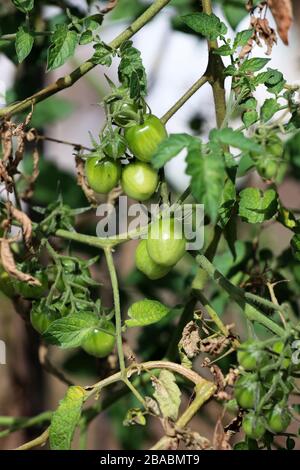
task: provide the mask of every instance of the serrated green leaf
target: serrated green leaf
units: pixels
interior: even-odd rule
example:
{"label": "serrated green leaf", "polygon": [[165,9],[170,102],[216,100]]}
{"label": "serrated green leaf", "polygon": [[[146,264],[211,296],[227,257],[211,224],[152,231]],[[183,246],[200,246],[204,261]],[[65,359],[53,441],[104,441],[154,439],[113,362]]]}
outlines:
{"label": "serrated green leaf", "polygon": [[225,183],[222,193],[220,209],[219,208],[220,223],[223,229],[225,227],[229,220],[232,212],[232,208],[234,207],[236,199],[236,188],[234,182],[229,178],[228,178]]}
{"label": "serrated green leaf", "polygon": [[12,2],[16,7],[18,9],[24,13],[28,13],[29,12],[33,9],[34,5],[34,0],[12,0]]}
{"label": "serrated green leaf", "polygon": [[271,59],[263,58],[252,58],[244,61],[240,67],[239,71],[242,73],[255,72],[256,72],[262,69],[270,60]]}
{"label": "serrated green leaf", "polygon": [[44,336],[46,340],[52,344],[55,344],[63,348],[72,348],[79,347],[84,339],[88,336],[99,323],[99,318],[95,314],[86,312],[78,312],[78,313],[67,316],[54,321],[47,330]]}
{"label": "serrated green leaf", "polygon": [[276,99],[272,98],[268,98],[270,99],[265,100],[261,108],[260,116],[261,114],[261,119],[264,123],[271,119],[274,115],[279,109],[280,107]]}
{"label": "serrated green leaf", "polygon": [[128,311],[128,315],[130,319],[125,321],[125,324],[130,327],[144,326],[159,322],[163,318],[170,312],[169,308],[157,301],[146,299],[136,302],[132,304]]}
{"label": "serrated green leaf", "polygon": [[278,207],[278,203],[277,194],[275,190],[269,189],[264,192],[257,188],[246,188],[240,192],[239,212],[239,216],[245,221],[252,224],[261,223],[272,218],[276,214]]}
{"label": "serrated green leaf", "polygon": [[164,418],[169,418],[174,421],[177,419],[181,400],[181,392],[178,386],[177,386],[175,377],[173,373],[165,369],[163,369],[160,373],[159,377],[153,381],[153,385],[155,389],[154,396],[158,403],[162,414]]}
{"label": "serrated green leaf", "polygon": [[86,30],[80,35],[79,44],[81,45],[85,45],[91,43],[93,40],[93,34],[91,30]]}
{"label": "serrated green leaf", "polygon": [[[132,80],[136,81],[137,77],[139,82],[140,95],[143,96],[147,93],[147,78],[145,70],[143,64],[140,51],[134,47],[132,41],[125,41],[120,48],[120,54],[121,60],[118,69],[118,74],[120,82],[124,85],[131,90],[131,89],[136,90],[136,84],[135,86],[131,84]],[[132,96],[133,98],[137,98],[137,96]]]}
{"label": "serrated green leaf", "polygon": [[101,65],[109,67],[111,65],[112,61],[113,52],[111,48],[103,42],[99,42],[93,46],[95,50],[95,51],[91,59],[91,60],[94,64]]}
{"label": "serrated green leaf", "polygon": [[218,48],[213,50],[213,53],[222,56],[227,56],[232,55],[234,51],[230,46],[231,45],[225,44]]}
{"label": "serrated green leaf", "polygon": [[188,134],[171,134],[165,139],[161,142],[158,148],[151,161],[154,168],[158,169],[162,167],[169,161],[174,157],[178,155],[183,149],[188,149],[194,146],[200,147],[200,143],[199,139]]}
{"label": "serrated green leaf", "polygon": [[69,31],[67,24],[60,24],[56,25],[56,29],[51,39],[51,44],[48,50],[47,71],[50,71],[59,67],[64,64],[67,60],[74,55],[75,49],[78,42],[78,34],[74,31]]}
{"label": "serrated green leaf", "polygon": [[238,32],[234,40],[233,47],[233,48],[242,47],[246,45],[253,34],[254,29],[249,29],[245,30]]}
{"label": "serrated green leaf", "polygon": [[247,128],[254,124],[258,119],[258,114],[256,110],[254,108],[253,110],[245,111],[242,115],[242,120],[246,128]]}
{"label": "serrated green leaf", "polygon": [[226,25],[222,22],[220,20],[217,16],[213,14],[209,15],[205,13],[200,13],[196,12],[191,14],[185,15],[180,17],[183,22],[189,27],[196,32],[209,39],[210,40],[215,40],[220,36],[226,34],[227,30]]}
{"label": "serrated green leaf", "polygon": [[225,169],[224,160],[222,154],[215,152],[211,152],[207,154],[203,154],[201,148],[190,150],[186,158],[187,164],[187,174],[191,176],[191,191],[197,202],[204,204],[206,213],[210,216],[212,223],[216,221],[221,201],[221,197],[225,178]]}
{"label": "serrated green leaf", "polygon": [[245,136],[242,132],[235,130],[231,128],[225,128],[220,130],[216,129],[212,130],[210,134],[210,139],[220,143],[234,147],[239,149],[243,151],[250,151],[258,153],[261,152],[261,147],[255,142]]}
{"label": "serrated green leaf", "polygon": [[246,17],[248,13],[245,6],[245,0],[224,0],[222,3],[222,7],[227,20],[231,27],[235,30],[238,25],[242,20],[242,19]]}
{"label": "serrated green leaf", "polygon": [[20,26],[16,34],[16,38],[15,45],[17,55],[19,63],[21,63],[30,53],[32,49],[34,42],[34,38],[25,26]]}
{"label": "serrated green leaf", "polygon": [[70,449],[75,430],[81,416],[82,408],[84,401],[86,392],[81,386],[71,386],[68,390],[65,396],[61,401],[56,411],[53,413],[50,426],[49,435],[50,448],[53,450],[68,450]]}

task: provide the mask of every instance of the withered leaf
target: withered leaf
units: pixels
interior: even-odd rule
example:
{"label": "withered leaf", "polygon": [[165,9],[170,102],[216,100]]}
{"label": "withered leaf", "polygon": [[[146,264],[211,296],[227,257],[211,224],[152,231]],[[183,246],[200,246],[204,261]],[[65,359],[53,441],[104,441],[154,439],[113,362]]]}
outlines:
{"label": "withered leaf", "polygon": [[268,5],[276,22],[278,33],[284,44],[288,45],[288,33],[293,21],[293,17],[292,0],[268,0]]}
{"label": "withered leaf", "polygon": [[85,176],[85,171],[84,162],[82,158],[78,155],[76,155],[75,158],[76,169],[77,175],[77,183],[82,189],[87,199],[93,207],[97,206],[97,201],[94,195],[94,191],[91,189],[87,183]]}
{"label": "withered leaf", "polygon": [[6,272],[11,276],[21,281],[26,282],[32,285],[40,286],[41,285],[40,281],[36,279],[32,276],[30,274],[24,273],[17,268],[10,246],[12,242],[17,241],[14,239],[8,239],[0,238],[0,256],[2,265]]}
{"label": "withered leaf", "polygon": [[31,220],[25,213],[8,203],[7,206],[9,211],[10,211],[12,218],[16,219],[21,225],[26,245],[30,245],[31,244],[32,232],[32,224]]}

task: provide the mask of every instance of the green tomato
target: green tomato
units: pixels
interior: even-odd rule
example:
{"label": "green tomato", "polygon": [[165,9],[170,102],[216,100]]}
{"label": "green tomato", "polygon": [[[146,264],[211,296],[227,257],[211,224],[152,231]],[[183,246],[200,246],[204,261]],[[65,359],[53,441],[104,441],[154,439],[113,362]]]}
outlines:
{"label": "green tomato", "polygon": [[235,397],[240,407],[246,409],[250,409],[254,408],[259,401],[263,393],[263,389],[260,383],[256,380],[255,376],[248,374],[239,378],[235,385]]}
{"label": "green tomato", "polygon": [[249,340],[243,343],[237,354],[237,358],[239,363],[245,370],[250,371],[255,370],[262,365],[267,363],[268,357],[266,353],[262,350],[257,342]]}
{"label": "green tomato", "polygon": [[261,177],[267,180],[281,180],[287,168],[287,163],[283,160],[284,156],[284,147],[283,143],[280,138],[274,135],[269,138],[264,148],[264,154],[259,156],[255,156],[254,159],[256,162],[256,168]]}
{"label": "green tomato", "polygon": [[4,269],[0,265],[0,291],[2,291],[7,297],[12,298],[15,294],[15,288],[14,286],[15,282]]}
{"label": "green tomato", "polygon": [[135,157],[140,160],[145,162],[149,162],[155,153],[160,142],[167,137],[167,132],[163,124],[160,119],[153,115],[145,115],[143,124],[136,124],[130,127],[125,130],[125,137],[129,148]]}
{"label": "green tomato", "polygon": [[286,430],[286,429],[289,425],[291,421],[291,417],[289,412],[287,408],[279,403],[280,404],[276,404],[274,408],[269,412],[267,419],[268,426],[272,432],[276,433],[280,433]]}
{"label": "green tomato", "polygon": [[94,157],[89,157],[86,161],[85,167],[86,177],[89,185],[95,192],[105,194],[111,191],[118,183],[120,178],[121,172],[121,167],[120,163],[109,158],[96,156]]}
{"label": "green tomato", "polygon": [[45,293],[48,289],[48,278],[45,272],[41,271],[37,271],[32,275],[42,284],[39,286],[30,284],[26,282],[22,281],[16,281],[16,289],[17,293],[26,299],[38,299],[44,296]]}
{"label": "green tomato", "polygon": [[51,310],[51,311],[44,306],[45,307],[41,307],[37,306],[39,307],[33,307],[30,314],[30,320],[33,327],[36,331],[42,335],[44,334],[51,324],[54,321],[59,318],[59,314]]}
{"label": "green tomato", "polygon": [[247,437],[251,438],[249,439],[259,440],[263,437],[266,431],[265,423],[263,418],[259,416],[256,416],[253,412],[249,412],[244,416],[242,424],[242,427]]}
{"label": "green tomato", "polygon": [[125,166],[122,172],[121,182],[123,190],[127,196],[140,201],[144,201],[149,199],[154,193],[158,184],[158,174],[149,164],[141,162],[134,162],[136,163],[131,163]]}
{"label": "green tomato", "polygon": [[152,259],[149,255],[147,248],[147,240],[141,240],[136,250],[135,257],[136,265],[139,270],[145,274],[148,278],[152,280],[156,280],[161,278],[165,276],[170,270],[170,268],[156,263]]}
{"label": "green tomato", "polygon": [[[272,348],[274,352],[278,354],[279,355],[281,355],[285,348],[285,345],[283,341],[279,340],[274,343]],[[285,353],[282,363],[282,368],[287,369],[288,369],[291,364],[291,360]]]}
{"label": "green tomato", "polygon": [[96,357],[101,358],[108,356],[114,348],[115,342],[115,326],[111,321],[105,320],[101,324],[101,328],[102,328],[110,333],[107,333],[97,328],[95,328],[91,334],[84,340],[82,344],[82,348],[89,354]]}
{"label": "green tomato", "polygon": [[163,266],[172,267],[184,256],[186,249],[186,239],[177,226],[177,224],[173,218],[163,218],[156,221],[150,226],[147,242],[147,249],[150,256],[154,262]]}

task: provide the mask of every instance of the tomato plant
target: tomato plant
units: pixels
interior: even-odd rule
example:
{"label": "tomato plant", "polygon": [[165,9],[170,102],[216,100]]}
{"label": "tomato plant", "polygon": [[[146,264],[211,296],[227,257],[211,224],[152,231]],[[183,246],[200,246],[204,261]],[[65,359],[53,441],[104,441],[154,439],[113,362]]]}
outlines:
{"label": "tomato plant", "polygon": [[[61,1],[7,0],[0,6],[0,303],[0,366],[4,376],[0,399],[0,448],[68,450],[78,445],[81,449],[106,447],[132,451],[149,447],[154,451],[183,449],[188,452],[209,449],[277,450],[299,448],[300,306],[300,220],[299,216],[300,146],[300,85],[287,78],[293,72],[276,69],[280,40],[289,60],[297,29],[288,37],[294,13],[291,0],[280,1],[171,0]],[[92,423],[104,412],[99,437]],[[157,25],[164,25],[168,36],[157,34]],[[193,83],[189,82],[198,69],[204,71]],[[108,44],[104,39],[112,36],[116,26],[119,32]],[[59,69],[66,63],[67,76]],[[158,15],[162,21],[151,21]]]}

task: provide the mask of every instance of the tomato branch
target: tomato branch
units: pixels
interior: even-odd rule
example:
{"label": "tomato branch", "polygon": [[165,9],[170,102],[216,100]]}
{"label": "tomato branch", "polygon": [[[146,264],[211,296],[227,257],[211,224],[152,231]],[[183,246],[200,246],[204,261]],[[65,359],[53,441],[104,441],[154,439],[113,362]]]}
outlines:
{"label": "tomato branch", "polygon": [[[90,60],[87,60],[69,74],[60,78],[55,82],[46,87],[29,97],[20,102],[15,103],[1,109],[0,110],[0,117],[11,116],[17,113],[25,110],[29,108],[33,105],[44,100],[49,97],[65,89],[70,87],[97,65]],[[116,49],[124,42],[129,39],[135,34],[157,14],[162,9],[171,1],[169,0],[156,0],[151,6],[124,31],[109,43],[109,47]]]}

